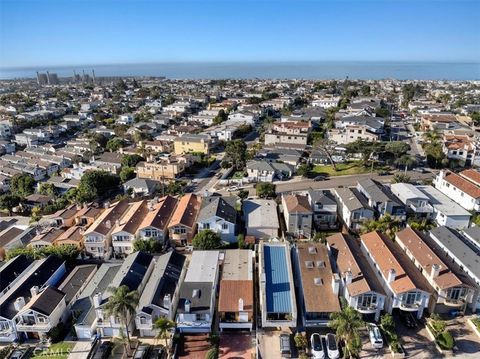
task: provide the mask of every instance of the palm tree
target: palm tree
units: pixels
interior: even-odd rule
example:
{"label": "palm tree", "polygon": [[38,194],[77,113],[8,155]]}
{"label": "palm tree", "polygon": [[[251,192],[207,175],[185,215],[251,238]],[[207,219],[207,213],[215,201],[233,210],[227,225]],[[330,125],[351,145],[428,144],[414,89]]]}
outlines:
{"label": "palm tree", "polygon": [[160,318],[156,319],[153,326],[155,330],[158,330],[158,335],[155,337],[158,339],[164,339],[166,348],[168,348],[168,343],[169,333],[171,329],[175,328],[175,322],[164,317],[158,317]]}
{"label": "palm tree", "polygon": [[400,231],[400,223],[397,219],[392,219],[388,214],[378,220],[374,220],[374,219],[367,221],[362,224],[361,231],[363,233],[369,233],[373,231],[377,231],[384,234],[393,240],[395,237],[396,232]]}
{"label": "palm tree", "polygon": [[395,163],[398,167],[398,165],[405,166],[405,174],[407,171],[407,169],[415,165],[416,161],[414,157],[410,155],[406,154],[405,154],[395,160]]}
{"label": "palm tree", "polygon": [[139,300],[139,295],[137,291],[130,291],[126,285],[123,285],[117,288],[110,288],[109,290],[113,291],[113,295],[109,298],[104,308],[107,315],[110,316],[118,317],[123,327],[124,325],[127,340],[125,345],[125,349],[127,353],[127,342],[130,349],[131,347],[130,335],[128,327],[128,316],[135,314],[137,305]]}
{"label": "palm tree", "polygon": [[345,357],[357,356],[361,349],[361,339],[359,333],[359,329],[365,325],[360,313],[350,306],[346,304],[340,312],[335,312],[330,315],[330,320],[328,324],[329,327],[335,329],[337,338],[343,340],[345,344]]}

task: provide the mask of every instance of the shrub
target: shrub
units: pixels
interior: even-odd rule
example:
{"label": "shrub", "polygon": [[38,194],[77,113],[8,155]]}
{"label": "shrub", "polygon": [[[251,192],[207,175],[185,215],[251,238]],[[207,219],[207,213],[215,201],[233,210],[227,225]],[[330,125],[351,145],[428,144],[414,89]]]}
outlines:
{"label": "shrub", "polygon": [[219,354],[218,349],[216,347],[212,347],[206,354],[205,359],[217,359]]}
{"label": "shrub", "polygon": [[439,334],[436,339],[437,343],[440,347],[441,349],[446,350],[452,350],[455,344],[455,341],[453,337],[449,331],[444,331]]}
{"label": "shrub", "polygon": [[[478,330],[480,330],[480,317],[476,317],[472,319],[473,324],[475,325]],[[479,217],[480,219],[480,216]]]}
{"label": "shrub", "polygon": [[51,340],[52,343],[56,343],[62,341],[65,337],[67,333],[67,330],[64,324],[65,323],[60,322],[57,326],[53,327],[47,334],[47,335]]}

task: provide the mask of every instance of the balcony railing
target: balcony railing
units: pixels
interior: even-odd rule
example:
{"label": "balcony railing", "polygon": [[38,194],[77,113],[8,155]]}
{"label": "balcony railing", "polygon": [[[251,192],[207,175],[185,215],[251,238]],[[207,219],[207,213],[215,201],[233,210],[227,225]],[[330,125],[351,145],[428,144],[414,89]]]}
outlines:
{"label": "balcony railing", "polygon": [[433,212],[433,208],[432,206],[428,204],[424,206],[418,206],[414,204],[410,204],[410,206],[414,212],[419,213],[431,213]]}
{"label": "balcony railing", "polygon": [[377,305],[375,304],[371,304],[373,305],[366,306],[362,305],[358,305],[356,309],[361,313],[365,314],[372,313],[376,312],[377,310]]}
{"label": "balcony railing", "polygon": [[445,298],[444,303],[445,305],[455,307],[459,307],[464,305],[466,301],[465,300],[464,298],[455,299],[449,298]]}
{"label": "balcony railing", "polygon": [[50,323],[35,323],[31,324],[25,323],[19,323],[17,324],[16,325],[17,331],[25,331],[29,332],[34,331],[44,332],[48,332],[52,327]]}
{"label": "balcony railing", "polygon": [[400,309],[406,311],[415,311],[419,309],[420,305],[421,304],[415,303],[409,303],[401,302],[400,305]]}

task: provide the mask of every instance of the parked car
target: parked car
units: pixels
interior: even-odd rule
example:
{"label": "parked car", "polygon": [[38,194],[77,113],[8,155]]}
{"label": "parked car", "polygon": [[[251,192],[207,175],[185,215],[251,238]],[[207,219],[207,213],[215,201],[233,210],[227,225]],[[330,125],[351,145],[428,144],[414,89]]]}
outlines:
{"label": "parked car", "polygon": [[319,175],[313,178],[315,179],[312,180],[317,181],[323,181],[327,179],[327,177],[323,175]]}
{"label": "parked car", "polygon": [[335,334],[330,333],[326,335],[327,353],[329,358],[332,359],[338,359],[340,356]]}
{"label": "parked car", "polygon": [[230,192],[232,192],[239,191],[241,188],[237,186],[233,186],[229,187],[227,191]]}
{"label": "parked car", "polygon": [[280,351],[282,358],[291,358],[292,353],[291,350],[290,335],[288,334],[282,333],[284,334],[280,334]]}
{"label": "parked car", "polygon": [[137,349],[134,356],[134,359],[143,359],[148,357],[151,347],[150,345],[140,345]]}
{"label": "parked car", "polygon": [[416,328],[418,325],[417,321],[415,319],[412,314],[413,313],[405,313],[401,315],[402,320],[406,327],[411,328]]}
{"label": "parked car", "polygon": [[321,336],[317,333],[313,333],[315,334],[312,334],[310,339],[311,345],[311,352],[314,359],[323,359],[325,358],[325,354],[324,349],[322,343]]}
{"label": "parked car", "polygon": [[104,341],[106,342],[101,343],[94,355],[93,358],[94,359],[105,359],[109,357],[112,350],[113,346],[112,342],[108,341]]}
{"label": "parked car", "polygon": [[381,349],[383,346],[383,339],[380,330],[377,325],[373,324],[369,324],[369,336],[372,347],[376,349]]}

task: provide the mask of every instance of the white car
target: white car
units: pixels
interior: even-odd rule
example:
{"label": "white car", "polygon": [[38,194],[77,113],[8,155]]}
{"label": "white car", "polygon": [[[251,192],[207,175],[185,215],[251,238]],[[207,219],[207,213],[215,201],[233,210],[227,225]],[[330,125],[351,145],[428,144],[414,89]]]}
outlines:
{"label": "white car", "polygon": [[327,353],[329,358],[332,359],[338,359],[340,356],[335,334],[330,333],[326,335],[326,339]]}
{"label": "white car", "polygon": [[380,330],[377,325],[373,324],[369,324],[369,336],[372,347],[376,349],[381,349],[383,346],[383,339]]}
{"label": "white car", "polygon": [[227,191],[230,192],[238,191],[240,188],[237,186],[232,186],[230,187],[229,187]]}
{"label": "white car", "polygon": [[322,343],[321,336],[317,333],[313,333],[311,336],[310,340],[311,344],[311,350],[313,358],[318,359],[323,359],[325,358],[325,354]]}

